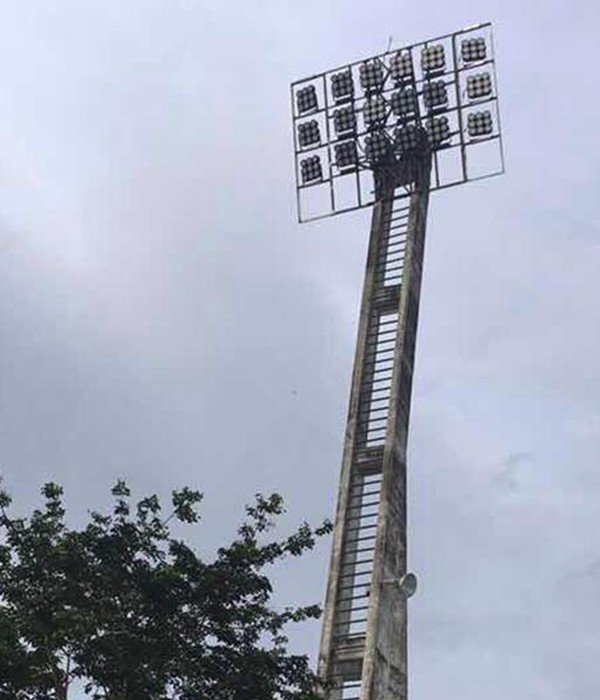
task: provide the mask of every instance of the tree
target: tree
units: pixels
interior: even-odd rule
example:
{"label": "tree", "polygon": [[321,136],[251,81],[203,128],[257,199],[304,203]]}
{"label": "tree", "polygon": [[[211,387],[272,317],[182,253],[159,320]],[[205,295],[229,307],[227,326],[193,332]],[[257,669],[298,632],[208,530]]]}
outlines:
{"label": "tree", "polygon": [[19,700],[66,700],[75,683],[83,683],[86,694],[95,700],[315,700],[318,687],[305,657],[288,653],[285,631],[289,624],[320,616],[318,606],[275,609],[270,605],[272,586],[266,572],[269,565],[312,549],[316,538],[332,530],[328,520],[315,529],[304,523],[288,537],[277,539],[268,533],[285,506],[280,495],[257,496],[231,545],[219,549],[213,561],[204,562],[190,546],[171,535],[170,522],[197,523],[201,493],[185,488],[172,494],[172,512],[164,517],[158,497],[153,495],[132,506],[128,486],[120,480],[113,488],[114,505],[110,514],[90,513],[89,522],[80,530],[67,528],[61,487],[49,482],[41,489],[46,503],[26,519],[9,516],[11,498],[0,490],[0,698]]}

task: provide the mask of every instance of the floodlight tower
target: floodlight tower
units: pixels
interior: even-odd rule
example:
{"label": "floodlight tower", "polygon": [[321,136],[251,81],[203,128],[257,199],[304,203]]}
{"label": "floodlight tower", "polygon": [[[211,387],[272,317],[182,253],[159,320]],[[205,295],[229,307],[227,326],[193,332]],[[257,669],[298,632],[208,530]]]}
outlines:
{"label": "floodlight tower", "polygon": [[363,60],[294,83],[291,87],[299,222],[372,206],[372,219],[349,407],[319,659],[319,675],[329,683],[328,700],[407,700],[407,598],[415,591],[416,579],[407,570],[406,499],[406,454],[429,192],[500,173],[504,171],[491,25],[483,24]]}

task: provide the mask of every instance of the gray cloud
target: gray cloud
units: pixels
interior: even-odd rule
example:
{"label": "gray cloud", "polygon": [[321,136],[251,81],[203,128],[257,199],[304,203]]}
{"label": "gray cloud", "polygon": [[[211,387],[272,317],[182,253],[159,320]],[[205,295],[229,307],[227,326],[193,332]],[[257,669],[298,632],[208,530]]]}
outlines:
{"label": "gray cloud", "polygon": [[[432,198],[410,449],[411,559],[421,579],[420,593],[411,604],[411,686],[415,697],[489,698],[587,700],[600,685],[597,663],[600,623],[595,574],[598,557],[600,410],[598,307],[600,246],[595,218],[600,153],[594,146],[598,118],[596,42],[598,8],[585,0],[529,8],[513,0],[480,4],[426,0],[411,7],[380,0],[368,4],[333,2],[193,3],[181,0],[120,3],[67,1],[57,4],[7,2],[0,31],[2,114],[0,128],[0,463],[18,506],[31,506],[40,482],[52,478],[64,483],[74,519],[101,505],[114,478],[125,475],[140,494],[188,483],[206,490],[205,525],[197,544],[207,551],[233,531],[243,505],[255,491],[280,490],[289,497],[288,524],[332,513],[337,482],[368,225],[367,212],[300,227],[295,223],[288,84],[292,80],[386,48],[390,33],[400,45],[486,19],[495,19],[508,174]],[[318,600],[323,596],[328,554],[324,546],[313,557],[277,571],[281,599]],[[294,647],[315,654],[319,629],[315,624],[294,635]]]}

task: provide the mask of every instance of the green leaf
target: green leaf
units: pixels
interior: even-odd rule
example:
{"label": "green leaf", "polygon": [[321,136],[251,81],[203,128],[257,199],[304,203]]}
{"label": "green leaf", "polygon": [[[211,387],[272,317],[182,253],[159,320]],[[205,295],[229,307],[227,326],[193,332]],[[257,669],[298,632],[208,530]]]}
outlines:
{"label": "green leaf", "polygon": [[[97,700],[192,700],[316,700],[318,685],[305,657],[287,653],[287,626],[320,616],[319,606],[289,607],[280,612],[271,605],[273,586],[264,568],[276,561],[305,553],[315,545],[316,538],[331,531],[327,522],[314,529],[307,523],[280,539],[266,537],[285,508],[281,495],[257,496],[232,543],[220,547],[213,561],[203,561],[191,544],[172,537],[167,522],[160,521],[161,500],[154,494],[137,501],[134,516],[130,515],[130,488],[121,480],[110,490],[116,501],[111,514],[92,511],[82,529],[71,529],[65,524],[62,488],[50,483],[41,488],[45,504],[25,518],[12,518],[5,511],[11,497],[0,492],[0,680],[0,688],[16,700],[64,700],[66,684],[80,679],[86,695]],[[201,492],[185,487],[172,493],[173,516],[182,523],[197,524]]]}

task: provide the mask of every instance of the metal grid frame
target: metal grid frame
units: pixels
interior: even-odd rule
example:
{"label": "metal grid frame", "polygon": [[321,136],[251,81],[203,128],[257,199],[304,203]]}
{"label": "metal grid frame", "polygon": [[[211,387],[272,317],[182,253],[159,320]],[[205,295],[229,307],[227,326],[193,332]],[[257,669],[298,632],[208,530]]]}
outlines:
{"label": "metal grid frame", "polygon": [[[291,94],[298,216],[299,223],[372,206],[376,198],[375,176],[380,167],[366,158],[366,140],[374,133],[383,134],[394,149],[394,129],[409,125],[425,128],[432,118],[447,117],[450,129],[448,142],[432,146],[432,165],[431,190],[439,190],[504,173],[504,161],[492,27],[491,23],[484,23],[356,61],[292,83]],[[417,110],[413,116],[403,117],[393,114],[390,106],[392,94],[406,87],[412,88],[417,96]],[[493,133],[480,137],[470,137],[467,131],[468,115],[483,110],[492,113]],[[367,128],[364,117],[369,99],[381,97],[387,101],[388,109],[385,119],[378,128]],[[361,66],[374,63],[384,67],[384,80],[380,88],[370,91],[361,87],[360,74]],[[444,46],[445,69],[428,73],[421,67],[421,51],[434,46]],[[483,71],[490,74],[492,93],[481,98],[470,99],[467,94],[467,79]],[[486,47],[486,59],[466,63],[461,56],[461,44],[465,39],[484,38]],[[397,55],[409,56],[413,67],[413,77],[401,84],[394,81],[390,68],[390,60]],[[338,136],[334,127],[334,112],[351,106],[356,118],[356,130]],[[438,81],[444,81],[448,101],[446,105],[427,109],[422,96]],[[332,76],[346,72],[352,76],[353,93],[344,100],[336,100],[332,90]],[[335,162],[335,147],[341,143],[356,143],[357,164],[341,168]],[[316,122],[321,137],[319,142],[300,146],[297,127],[310,121]],[[322,175],[313,181],[303,182],[301,167],[302,160],[318,156]],[[313,85],[317,108],[298,111],[297,92]],[[400,197],[409,195],[412,188],[408,186],[397,193]],[[397,163],[406,157],[396,153],[392,157]]]}

